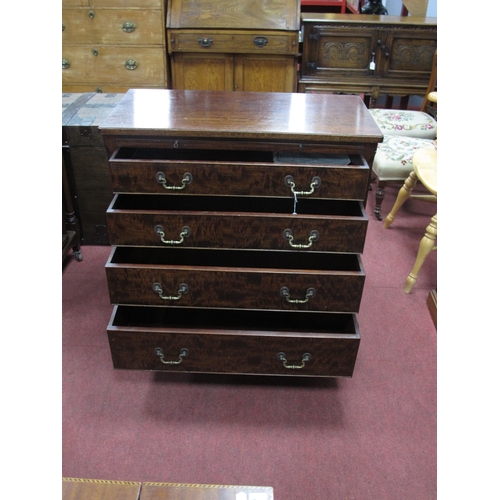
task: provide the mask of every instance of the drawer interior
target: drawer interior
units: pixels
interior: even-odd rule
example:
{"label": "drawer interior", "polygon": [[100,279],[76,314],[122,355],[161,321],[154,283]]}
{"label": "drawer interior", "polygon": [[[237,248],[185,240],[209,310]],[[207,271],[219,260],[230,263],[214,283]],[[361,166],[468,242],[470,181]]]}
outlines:
{"label": "drawer interior", "polygon": [[134,247],[120,247],[114,247],[107,265],[173,266],[236,268],[242,269],[250,268],[290,270],[327,271],[354,273],[365,272],[362,268],[360,257],[356,254],[339,254],[285,251],[209,249]]}
{"label": "drawer interior", "polygon": [[175,161],[223,162],[240,163],[266,163],[304,165],[363,165],[364,161],[360,155],[329,154],[317,153],[289,153],[266,151],[227,150],[207,149],[188,149],[150,148],[120,147],[113,155],[112,160],[152,160]]}
{"label": "drawer interior", "polygon": [[[160,195],[120,194],[115,197],[109,210],[119,210],[147,212],[152,211],[179,211],[192,213],[196,211],[213,212],[283,214],[292,215],[294,208],[294,198],[235,197],[231,196],[190,196],[180,195],[174,196]],[[298,214],[305,215],[325,215],[329,216],[366,217],[360,201],[329,200],[300,198],[295,207]]]}
{"label": "drawer interior", "polygon": [[110,326],[116,327],[153,328],[169,328],[215,330],[235,330],[262,332],[268,331],[277,332],[284,332],[288,335],[314,333],[354,335],[358,334],[358,325],[354,314],[350,314],[315,312],[295,312],[230,310],[208,309],[176,308],[166,308],[135,306],[115,306],[115,313],[111,320]]}

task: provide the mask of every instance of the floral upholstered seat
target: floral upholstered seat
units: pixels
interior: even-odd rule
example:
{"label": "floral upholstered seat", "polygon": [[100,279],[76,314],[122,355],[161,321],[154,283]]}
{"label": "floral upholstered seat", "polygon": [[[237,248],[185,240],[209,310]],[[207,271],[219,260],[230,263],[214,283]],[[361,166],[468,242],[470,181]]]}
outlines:
{"label": "floral upholstered seat", "polygon": [[382,109],[370,109],[370,112],[381,130],[384,136],[389,135],[399,135],[409,137],[415,137],[425,139],[436,139],[437,122],[432,116],[422,111]]}
{"label": "floral upholstered seat", "polygon": [[375,214],[380,221],[381,219],[380,208],[385,195],[385,187],[387,182],[396,181],[404,181],[413,169],[413,154],[418,150],[422,148],[436,148],[436,141],[428,139],[413,138],[406,136],[392,136],[388,135],[384,137],[383,142],[379,144],[377,150],[373,163],[373,172],[376,176],[378,180],[376,195]]}

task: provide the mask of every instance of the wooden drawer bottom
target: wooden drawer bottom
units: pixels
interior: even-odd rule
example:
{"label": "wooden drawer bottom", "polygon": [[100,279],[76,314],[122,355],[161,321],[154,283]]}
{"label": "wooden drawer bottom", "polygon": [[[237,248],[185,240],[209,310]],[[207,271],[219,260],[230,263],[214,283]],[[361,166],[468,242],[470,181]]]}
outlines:
{"label": "wooden drawer bottom", "polygon": [[352,314],[254,311],[207,309],[173,309],[133,306],[115,306],[107,331],[114,368],[165,371],[323,377],[352,377],[359,346],[360,338],[356,317]]}

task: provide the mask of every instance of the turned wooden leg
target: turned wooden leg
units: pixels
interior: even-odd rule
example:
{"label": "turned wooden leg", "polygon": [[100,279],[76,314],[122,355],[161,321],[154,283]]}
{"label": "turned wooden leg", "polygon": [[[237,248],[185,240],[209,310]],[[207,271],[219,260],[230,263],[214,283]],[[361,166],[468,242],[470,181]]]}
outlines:
{"label": "turned wooden leg", "polygon": [[415,173],[412,171],[409,176],[405,181],[398,193],[398,195],[393,207],[390,212],[387,216],[384,222],[384,228],[387,228],[394,220],[396,214],[401,207],[407,200],[410,196],[412,191],[415,186],[418,179]]}
{"label": "turned wooden leg", "polygon": [[405,293],[409,293],[416,282],[418,274],[425,260],[431,251],[436,248],[435,243],[437,236],[437,214],[432,217],[429,225],[427,226],[425,234],[420,243],[418,252],[415,263],[411,272],[407,278],[404,290]]}
{"label": "turned wooden leg", "polygon": [[387,185],[387,181],[378,181],[375,199],[376,199],[374,211],[376,218],[380,221],[382,220],[381,211],[381,205],[385,196],[385,186]]}

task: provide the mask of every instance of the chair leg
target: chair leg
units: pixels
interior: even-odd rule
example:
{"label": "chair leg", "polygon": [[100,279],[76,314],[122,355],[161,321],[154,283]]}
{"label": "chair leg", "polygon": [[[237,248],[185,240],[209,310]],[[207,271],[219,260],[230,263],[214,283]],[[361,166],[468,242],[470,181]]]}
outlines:
{"label": "chair leg", "polygon": [[377,219],[380,221],[382,220],[381,211],[381,205],[385,196],[385,186],[387,185],[387,181],[378,181],[375,200],[376,198],[374,212]]}
{"label": "chair leg", "polygon": [[425,234],[420,243],[418,252],[415,263],[411,272],[406,280],[406,285],[403,292],[409,294],[416,281],[418,274],[425,260],[431,251],[436,248],[435,243],[437,236],[437,214],[432,217],[429,225],[427,226]]}
{"label": "chair leg", "polygon": [[405,181],[403,185],[400,189],[396,200],[390,212],[387,216],[384,222],[384,228],[388,228],[394,220],[396,214],[401,207],[407,200],[411,195],[412,190],[415,186],[418,179],[415,173],[412,171],[409,176]]}

